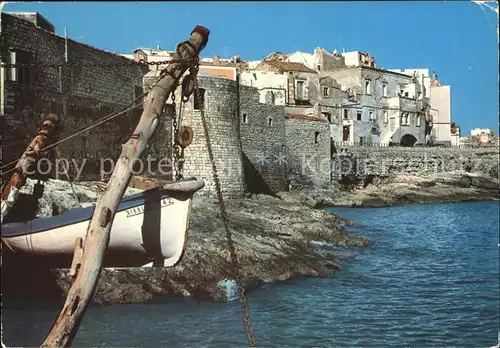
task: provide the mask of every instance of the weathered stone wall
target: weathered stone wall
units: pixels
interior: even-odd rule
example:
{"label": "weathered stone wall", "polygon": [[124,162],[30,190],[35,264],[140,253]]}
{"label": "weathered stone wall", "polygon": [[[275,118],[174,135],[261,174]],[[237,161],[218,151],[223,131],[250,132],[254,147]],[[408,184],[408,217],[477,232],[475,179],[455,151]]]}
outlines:
{"label": "weathered stone wall", "polygon": [[331,160],[330,149],[330,144],[329,123],[318,120],[309,120],[293,118],[287,118],[285,122],[285,133],[287,157],[287,174],[292,177],[314,183],[320,186],[328,185],[331,181],[330,164]]}
{"label": "weathered stone wall", "polygon": [[433,175],[438,173],[454,171],[479,172],[498,178],[499,170],[499,150],[467,149],[427,148],[360,148],[354,147],[338,151],[333,157],[332,167],[334,171],[333,179],[338,181],[340,173],[339,169],[342,164],[343,174],[355,174],[360,178],[370,175],[389,177],[398,174],[405,174],[417,176]]}
{"label": "weathered stone wall", "polygon": [[[110,115],[123,110],[124,106],[97,102],[93,99],[68,96],[65,103],[66,107],[66,113],[59,93],[31,89],[23,86],[10,87],[6,90],[10,93],[15,93],[16,97],[13,103],[14,108],[5,113],[3,128],[4,143],[2,149],[3,163],[8,163],[18,158],[36,133],[38,127],[48,113],[52,112],[62,116],[61,132],[59,139],[65,138],[80,130],[85,128]],[[72,138],[57,146],[60,160],[64,159],[68,161],[70,176],[76,180],[97,180],[101,178],[101,169],[107,171],[111,170],[111,164],[117,157],[121,150],[120,145],[127,141],[139,119],[142,108],[125,113],[114,120],[102,124],[97,127]],[[57,177],[66,180],[65,175]],[[54,171],[51,175],[57,175]]]}
{"label": "weathered stone wall", "polygon": [[[204,89],[204,112],[207,120],[209,133],[219,177],[223,191],[223,195],[227,197],[244,195],[245,189],[243,166],[243,162],[238,113],[238,90],[236,81],[215,77],[198,76],[198,85],[200,89]],[[194,93],[185,105],[182,115],[182,125],[190,126],[193,130],[193,142],[185,149],[184,177],[193,176],[205,181],[205,187],[200,191],[200,195],[216,195],[215,186],[212,174],[212,167],[207,148],[200,111],[194,109]],[[181,99],[178,88],[176,98],[177,106]]]}
{"label": "weathered stone wall", "polygon": [[[4,164],[16,159],[36,132],[38,124],[50,112],[56,112],[62,119],[62,131],[60,138],[66,137],[106,116],[123,110],[134,101],[134,91],[142,89],[142,76],[145,69],[129,59],[68,39],[68,65],[62,68],[46,65],[51,64],[63,64],[65,60],[65,39],[39,27],[32,22],[3,13],[1,22],[2,36],[2,61],[7,62],[11,51],[17,52],[26,51],[30,57],[29,67],[19,67],[14,69],[29,76],[29,80],[22,81],[6,81],[4,85],[4,116],[2,120],[3,139],[2,158]],[[70,160],[70,174],[75,175],[75,163],[83,168],[82,174],[78,179],[98,179],[102,159],[109,158],[116,158],[120,151],[120,145],[130,136],[141,112],[139,108],[132,112],[127,112],[122,115],[64,143],[58,148],[62,157]]]}
{"label": "weathered stone wall", "polygon": [[258,89],[254,87],[240,86],[240,128],[242,143],[243,155],[245,170],[245,179],[247,191],[255,193],[274,193],[279,191],[283,191],[286,187],[285,172],[285,107],[260,103]]}
{"label": "weathered stone wall", "polygon": [[333,56],[324,52],[319,53],[320,60],[319,61],[322,67],[322,71],[329,71],[339,69],[345,67],[345,58],[341,56]]}

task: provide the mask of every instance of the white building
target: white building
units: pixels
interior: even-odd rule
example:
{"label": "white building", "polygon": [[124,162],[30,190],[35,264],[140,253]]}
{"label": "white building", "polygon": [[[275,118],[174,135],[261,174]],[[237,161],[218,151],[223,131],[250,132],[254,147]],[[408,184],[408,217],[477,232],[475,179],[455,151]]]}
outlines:
{"label": "white building", "polygon": [[378,69],[374,59],[370,54],[356,51],[338,54],[336,50],[331,51],[321,48],[316,48],[313,53],[299,52],[288,54],[277,52],[272,53],[253,69],[241,73],[241,84],[258,87],[262,102],[286,105],[288,113],[299,113],[328,119],[331,124],[331,136],[334,141],[351,143],[376,144],[393,142],[410,146],[417,142],[425,142],[425,136],[428,125],[427,119],[429,99],[425,94],[424,81],[406,73]]}
{"label": "white building", "polygon": [[324,81],[323,86],[320,82],[318,73],[304,64],[299,62],[291,62],[287,60],[287,55],[278,52],[274,52],[269,55],[252,69],[240,72],[240,83],[249,86],[257,87],[260,94],[260,102],[270,104],[286,106],[286,112],[291,114],[318,117],[322,116],[322,112],[325,112],[326,117],[332,117],[332,110],[323,110],[319,105],[319,99],[325,100],[325,108],[333,97],[333,86],[330,81]]}
{"label": "white building", "polygon": [[287,90],[288,86],[287,75],[283,74],[278,74],[274,72],[261,70],[250,70],[241,72],[240,77],[240,83],[248,86],[257,87],[259,91],[261,103],[269,103],[277,105],[286,105],[287,97]]}
{"label": "white building", "polygon": [[473,128],[475,129],[471,129],[471,136],[477,136],[486,135],[493,136],[494,134],[492,130],[493,129],[485,128]]}
{"label": "white building", "polygon": [[[379,68],[371,54],[358,51],[338,53],[335,49],[331,52],[318,46],[313,53],[299,52],[288,54],[273,52],[261,61],[243,62],[237,57],[225,60],[218,57],[201,59],[200,70],[228,78],[235,79],[238,71],[240,84],[259,88],[260,103],[286,106],[286,113],[298,114],[326,119],[330,122],[331,136],[334,141],[338,142],[386,145],[392,143],[411,146],[418,142],[424,144],[427,133],[433,135],[434,142],[457,145],[461,130],[451,122],[451,87],[441,85],[435,74],[431,77],[428,69],[394,69],[386,70]],[[133,58],[149,61],[169,60],[174,55],[173,51],[146,49],[136,49]],[[234,69],[228,66],[234,63],[243,64]],[[232,71],[221,70],[223,65]],[[158,74],[155,70],[147,74]]]}
{"label": "white building", "polygon": [[459,128],[453,126],[451,115],[451,86],[442,86],[435,71],[431,77],[429,69],[398,69],[390,71],[395,71],[412,76],[416,77],[425,90],[425,93],[429,99],[430,108],[427,117],[431,123],[431,134],[435,142],[447,145],[458,145],[459,132]]}
{"label": "white building", "polygon": [[486,144],[490,143],[493,139],[494,137],[494,133],[492,129],[486,128],[473,128],[475,129],[471,129],[471,137],[475,138],[475,141],[481,144]]}
{"label": "white building", "polygon": [[321,54],[323,59],[314,61],[321,76],[329,76],[339,83],[341,87],[347,94],[347,100],[342,100],[341,110],[342,114],[341,134],[333,140],[342,142],[385,145],[391,142],[411,146],[415,143],[425,141],[426,123],[425,111],[428,101],[421,82],[413,76],[399,72],[380,69],[376,66],[375,59],[370,54],[357,51],[343,53],[339,56],[336,52],[330,53],[325,50],[316,49],[315,55]]}

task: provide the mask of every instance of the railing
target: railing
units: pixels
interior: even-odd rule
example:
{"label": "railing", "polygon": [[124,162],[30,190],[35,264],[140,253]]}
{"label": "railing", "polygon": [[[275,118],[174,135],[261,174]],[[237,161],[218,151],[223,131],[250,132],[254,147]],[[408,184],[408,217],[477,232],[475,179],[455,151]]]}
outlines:
{"label": "railing", "polygon": [[334,146],[338,148],[353,148],[376,149],[388,149],[407,150],[409,151],[421,149],[463,149],[486,150],[499,150],[499,144],[486,144],[482,145],[468,144],[450,145],[452,144],[440,144],[428,145],[424,144],[417,146],[407,147],[409,146],[403,146],[400,144],[389,143],[357,142],[352,142],[344,141],[340,142],[336,141],[338,142],[333,142]]}

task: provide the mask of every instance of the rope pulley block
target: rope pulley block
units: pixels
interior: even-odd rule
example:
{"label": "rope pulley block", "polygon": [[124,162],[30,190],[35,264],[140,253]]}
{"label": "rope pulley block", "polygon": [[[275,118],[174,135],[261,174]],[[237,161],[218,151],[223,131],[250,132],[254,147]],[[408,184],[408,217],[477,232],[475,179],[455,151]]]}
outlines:
{"label": "rope pulley block", "polygon": [[183,149],[190,145],[192,143],[193,137],[193,131],[191,127],[187,126],[180,126],[178,132],[176,139],[176,144],[177,144]]}

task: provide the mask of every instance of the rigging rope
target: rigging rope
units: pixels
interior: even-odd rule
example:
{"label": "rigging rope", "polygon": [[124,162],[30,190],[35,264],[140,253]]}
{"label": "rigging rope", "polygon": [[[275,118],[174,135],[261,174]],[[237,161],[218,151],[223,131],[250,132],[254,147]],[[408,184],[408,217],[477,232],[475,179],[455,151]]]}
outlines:
{"label": "rigging rope", "polygon": [[[97,126],[102,124],[123,114],[145,103],[143,102],[140,103],[116,113],[109,114],[99,119],[97,124],[90,125],[71,135],[58,141],[58,142],[44,148],[44,151],[58,145],[63,142],[72,138],[78,135],[94,128]],[[20,159],[18,159],[1,166],[1,170],[17,162]],[[141,98],[146,94],[144,93],[131,103],[129,105],[135,104],[139,98]],[[12,146],[15,144],[9,144],[6,146]],[[16,144],[20,146],[20,142]]]}
{"label": "rigging rope", "polygon": [[[87,127],[43,149],[43,152],[68,140],[73,138],[78,135],[94,128],[131,110],[145,103],[144,100],[137,104],[136,104],[138,100],[149,94],[150,91],[156,86],[159,81],[163,76],[161,74],[154,83],[150,86],[148,90],[144,92],[140,95],[133,101],[129,103],[127,108],[117,113],[105,116],[98,121],[98,123]],[[148,63],[141,60],[142,64],[151,65],[162,65],[169,64],[175,62],[186,62],[182,60],[171,60],[169,61],[150,62]],[[19,158],[1,166],[2,170],[18,162]],[[199,59],[188,60],[188,62],[191,62],[190,66],[197,66]],[[46,65],[40,64],[39,66],[49,67],[52,66],[61,66],[61,64]],[[2,175],[12,172],[16,168],[13,168],[5,172],[2,172]],[[11,65],[5,64],[1,63],[2,67]],[[76,63],[72,65],[83,65],[80,63]],[[19,64],[10,64],[13,66],[19,66]],[[35,67],[35,65],[31,65],[31,67]],[[128,64],[120,64],[123,65],[130,65]],[[134,62],[130,64],[137,63],[137,62]],[[104,64],[103,66],[109,66]]]}
{"label": "rigging rope", "polygon": [[[225,231],[229,251],[235,274],[237,286],[239,291],[243,315],[243,319],[248,341],[249,347],[256,347],[256,343],[251,321],[246,293],[239,270],[239,264],[233,240],[231,231],[229,227],[225,204],[222,194],[222,190],[218,174],[209,133],[207,121],[204,112],[204,107],[202,98],[198,88],[197,76],[194,74],[194,89],[196,92],[194,98],[198,97],[198,102],[200,106],[200,111],[207,148],[212,167],[212,173],[220,209],[221,216]],[[163,76],[161,74],[157,81],[145,92],[131,103],[134,105],[114,114],[101,118],[98,122],[83,129],[46,147],[42,151],[44,152],[58,145],[98,126],[130,111],[145,103],[144,100],[138,104],[135,103],[151,90]],[[100,66],[143,65],[164,65],[176,62],[174,59],[169,61],[153,62],[135,61],[125,64],[93,64],[81,63],[47,64],[29,65],[29,67],[41,67],[80,66],[87,65]],[[182,111],[183,103],[181,99],[179,114],[179,120],[175,120],[176,116],[174,113],[174,123],[177,123],[177,129],[182,121]],[[3,64],[2,62],[1,67],[14,67],[25,66],[21,64]],[[199,59],[195,59],[192,65],[198,72]],[[0,167],[3,169],[11,165],[18,162],[18,159]],[[175,111],[175,87],[172,93]],[[1,174],[6,174],[16,169],[15,167]],[[185,64],[186,60],[180,60]],[[184,156],[179,154],[181,158]]]}
{"label": "rigging rope", "polygon": [[[83,133],[87,131],[91,130],[96,127],[126,113],[143,104],[144,104],[144,101],[140,103],[116,113],[105,117],[98,122],[83,129],[46,147],[43,148],[43,153],[52,148]],[[13,164],[18,162],[19,159],[15,159],[17,160],[12,161],[1,167],[1,169],[8,167]],[[1,174],[6,174],[16,169],[15,167],[7,171]]]}
{"label": "rigging rope", "polygon": [[[130,60],[131,61],[120,63],[108,63],[94,62],[82,61],[58,63],[49,64],[47,63],[32,64],[14,63],[7,63],[1,62],[0,67],[5,68],[23,67],[30,68],[50,68],[69,67],[69,68],[82,66],[103,67],[110,67],[133,66],[154,66],[167,65],[173,63],[177,63],[196,62],[197,59],[181,60],[183,59],[173,59],[169,60],[148,62],[142,59],[138,61],[133,60],[129,59]],[[122,57],[127,60],[128,58]]]}

